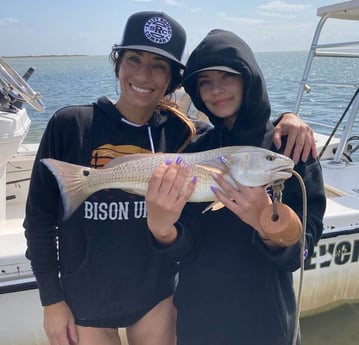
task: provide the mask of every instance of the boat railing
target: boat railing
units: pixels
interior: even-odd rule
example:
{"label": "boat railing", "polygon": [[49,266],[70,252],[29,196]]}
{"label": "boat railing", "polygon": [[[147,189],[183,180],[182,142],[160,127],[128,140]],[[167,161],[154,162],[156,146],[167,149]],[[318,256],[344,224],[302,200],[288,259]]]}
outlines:
{"label": "boat railing", "polygon": [[[343,44],[338,43],[328,44],[319,45],[313,42],[309,53],[307,59],[301,81],[300,82],[299,90],[297,96],[293,109],[294,113],[298,113],[304,92],[307,92],[308,85],[319,84],[324,85],[347,86],[353,86],[357,88],[359,85],[359,81],[335,82],[328,81],[312,80],[308,78],[314,58],[317,57],[327,57],[334,58],[332,57],[349,58],[359,58],[359,40],[354,42],[350,42]],[[358,51],[347,52],[339,51],[319,51],[318,48],[329,47],[335,47],[346,46],[349,44],[354,44],[358,46]]]}
{"label": "boat railing", "polygon": [[[352,47],[352,46],[356,47],[359,45],[359,41],[353,41],[351,42],[338,42],[334,43],[316,44],[312,43],[312,48],[316,49],[317,50],[322,49],[326,48],[324,49],[335,47],[333,48],[346,47]],[[354,53],[353,57],[359,57],[358,55],[359,54],[354,52],[353,55]],[[319,55],[323,52],[317,51],[317,55]],[[342,57],[346,57],[345,53]],[[330,53],[330,51],[327,52]],[[333,52],[334,54],[336,53],[334,52]]]}
{"label": "boat railing", "polygon": [[45,106],[41,99],[41,94],[32,89],[27,82],[27,79],[31,76],[34,70],[31,66],[26,73],[21,77],[4,59],[0,57],[0,108],[4,107],[8,111],[16,112],[18,109],[22,108],[22,104],[26,102],[36,110],[40,112],[44,111]]}
{"label": "boat railing", "polygon": [[[347,150],[348,143],[359,107],[359,96],[358,92],[359,84],[359,80],[340,80],[340,77],[332,75],[325,78],[327,80],[319,80],[318,77],[311,79],[312,75],[310,75],[314,58],[341,58],[349,60],[359,58],[359,40],[350,40],[339,42],[319,43],[320,36],[325,23],[330,19],[359,20],[358,8],[358,4],[355,0],[347,2],[325,7],[318,9],[317,14],[320,18],[315,31],[305,65],[301,80],[299,84],[299,88],[293,109],[294,113],[300,114],[300,110],[303,100],[304,94],[311,92],[313,85],[340,87],[353,87],[354,93],[343,115],[347,115],[347,119],[341,134],[340,139],[333,158],[333,164],[340,164],[343,156],[343,152]],[[338,129],[339,125],[334,128]]]}

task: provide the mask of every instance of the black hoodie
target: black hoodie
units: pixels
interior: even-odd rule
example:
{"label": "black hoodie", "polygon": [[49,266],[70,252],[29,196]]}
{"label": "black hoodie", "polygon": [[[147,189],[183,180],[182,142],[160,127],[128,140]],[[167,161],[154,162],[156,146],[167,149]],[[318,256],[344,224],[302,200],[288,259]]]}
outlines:
{"label": "black hoodie", "polygon": [[[215,127],[210,137],[206,136],[206,145],[215,147],[219,145],[223,146],[236,145],[251,145],[256,146],[260,145],[267,127],[272,129],[272,125],[269,121],[271,110],[265,83],[262,73],[250,48],[241,38],[231,32],[217,29],[211,31],[192,53],[189,58],[185,69],[183,85],[186,91],[191,97],[193,103],[197,109],[205,113]],[[200,69],[213,66],[224,66],[232,68],[242,74],[244,81],[244,89],[243,102],[233,128],[229,133],[223,124],[223,120],[213,115],[207,108],[201,100],[198,93],[196,80],[197,74]],[[213,145],[208,143],[212,137],[215,137]]]}
{"label": "black hoodie", "polygon": [[[180,260],[179,282],[175,295],[174,302],[178,311],[177,322],[178,345],[291,345],[295,327],[296,299],[292,283],[292,272],[299,268],[302,255],[300,241],[291,246],[283,248],[275,252],[270,251],[260,238],[255,230],[226,208],[212,212],[200,213],[208,204],[189,204],[180,221],[176,224],[178,236],[175,242],[166,247],[153,241],[153,245],[158,251],[166,253]],[[199,151],[233,144],[263,146],[276,150],[271,141],[272,136],[271,125],[267,123],[271,113],[264,80],[253,54],[247,44],[231,32],[220,30],[212,30],[193,52],[188,60],[184,85],[197,108],[207,114],[215,127],[190,147],[191,151]],[[198,97],[195,76],[199,69],[213,66],[227,66],[241,73],[244,77],[244,101],[233,129],[229,132],[224,126],[222,121],[209,112]],[[308,208],[306,239],[306,248],[308,256],[312,255],[314,246],[321,237],[323,226],[322,220],[325,208],[325,197],[320,165],[317,160],[311,159],[306,163],[298,163],[295,168],[303,179],[307,190]],[[283,196],[283,202],[291,207],[302,220],[303,213],[302,194],[298,181],[293,177],[286,181]]]}
{"label": "black hoodie", "polygon": [[125,153],[151,152],[152,148],[156,151],[178,152],[189,142],[194,131],[187,120],[174,115],[172,111],[156,111],[147,125],[135,126],[125,121],[112,102],[103,96],[95,104],[80,106],[69,106],[57,111],[49,121],[41,141],[32,173],[24,224],[28,247],[26,255],[30,259],[38,284],[42,305],[48,305],[65,300],[74,314],[77,323],[84,326],[105,327],[117,327],[130,325],[160,301],[173,294],[174,280],[176,269],[176,261],[153,251],[148,243],[145,198],[116,189],[99,191],[90,196],[66,222],[62,221],[62,205],[56,180],[44,165],[40,163],[40,159],[49,157],[77,164],[99,168],[111,159]]}

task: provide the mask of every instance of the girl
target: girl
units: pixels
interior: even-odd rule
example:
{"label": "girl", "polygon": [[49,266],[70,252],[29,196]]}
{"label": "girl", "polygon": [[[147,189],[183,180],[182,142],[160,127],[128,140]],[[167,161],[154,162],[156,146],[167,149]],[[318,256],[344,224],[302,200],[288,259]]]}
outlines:
{"label": "girl", "polygon": [[[295,329],[296,302],[292,281],[292,272],[298,269],[302,253],[300,240],[290,244],[266,238],[259,220],[261,212],[273,203],[264,187],[251,188],[239,185],[234,189],[219,175],[213,175],[221,189],[213,188],[215,195],[226,207],[214,212],[200,213],[207,205],[190,203],[180,219],[182,209],[195,187],[195,183],[190,183],[182,195],[181,190],[187,171],[178,158],[176,163],[159,166],[151,179],[146,198],[148,214],[147,220],[149,228],[153,235],[152,244],[157,252],[166,254],[180,261],[179,280],[174,299],[177,312],[177,329],[178,345],[235,345],[239,344],[254,345],[291,345]],[[270,106],[263,77],[253,53],[246,43],[233,33],[222,30],[212,30],[191,54],[186,65],[183,84],[197,109],[204,112],[214,125],[213,129],[205,134],[189,147],[189,151],[199,151],[232,145],[248,145],[264,147],[276,151],[273,141],[273,125],[269,122]],[[309,257],[322,232],[325,198],[320,165],[318,160],[311,158],[305,163],[300,161],[294,168],[303,178],[308,195],[308,213],[306,239],[306,249]],[[285,182],[283,201],[297,214],[288,225],[287,238],[297,228],[303,214],[301,189],[296,179],[292,178]],[[163,217],[159,217],[163,210],[167,212]]]}

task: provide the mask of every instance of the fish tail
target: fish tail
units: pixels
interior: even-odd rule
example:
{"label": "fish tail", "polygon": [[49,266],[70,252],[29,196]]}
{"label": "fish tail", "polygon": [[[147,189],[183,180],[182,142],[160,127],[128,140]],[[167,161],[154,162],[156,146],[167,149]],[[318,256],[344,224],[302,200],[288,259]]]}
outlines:
{"label": "fish tail", "polygon": [[65,162],[49,158],[41,159],[41,162],[46,165],[48,169],[52,172],[56,179],[58,184],[63,204],[64,212],[63,221],[67,220],[90,194],[86,192],[84,187],[85,183],[83,176],[84,167],[78,165]]}

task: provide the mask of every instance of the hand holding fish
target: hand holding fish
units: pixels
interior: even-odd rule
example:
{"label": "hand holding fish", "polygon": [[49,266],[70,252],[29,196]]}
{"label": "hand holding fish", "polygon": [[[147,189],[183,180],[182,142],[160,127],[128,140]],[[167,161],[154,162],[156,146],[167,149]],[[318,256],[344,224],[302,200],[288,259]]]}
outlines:
{"label": "hand holding fish", "polygon": [[213,178],[220,188],[212,187],[212,190],[220,202],[235,214],[244,222],[248,224],[258,231],[262,238],[260,222],[259,221],[261,212],[267,207],[273,203],[263,186],[257,187],[247,187],[237,183],[237,188],[228,183],[221,174],[212,174]]}
{"label": "hand holding fish", "polygon": [[300,239],[302,226],[300,219],[290,207],[281,203],[277,205],[278,220],[272,218],[273,214],[273,205],[271,200],[264,187],[247,187],[236,182],[236,186],[229,184],[221,174],[211,174],[219,188],[211,187],[218,200],[229,209],[243,221],[255,229],[268,248],[272,250],[276,250],[280,247],[292,245]]}
{"label": "hand holding fish", "polygon": [[155,238],[162,244],[168,244],[174,241],[178,235],[174,225],[178,220],[186,203],[191,196],[195,188],[196,177],[192,179],[183,191],[183,187],[189,174],[189,169],[188,165],[182,164],[182,160],[179,156],[174,164],[170,160],[160,165],[155,169],[153,174],[149,181],[145,199],[147,207],[147,220],[148,226]]}

